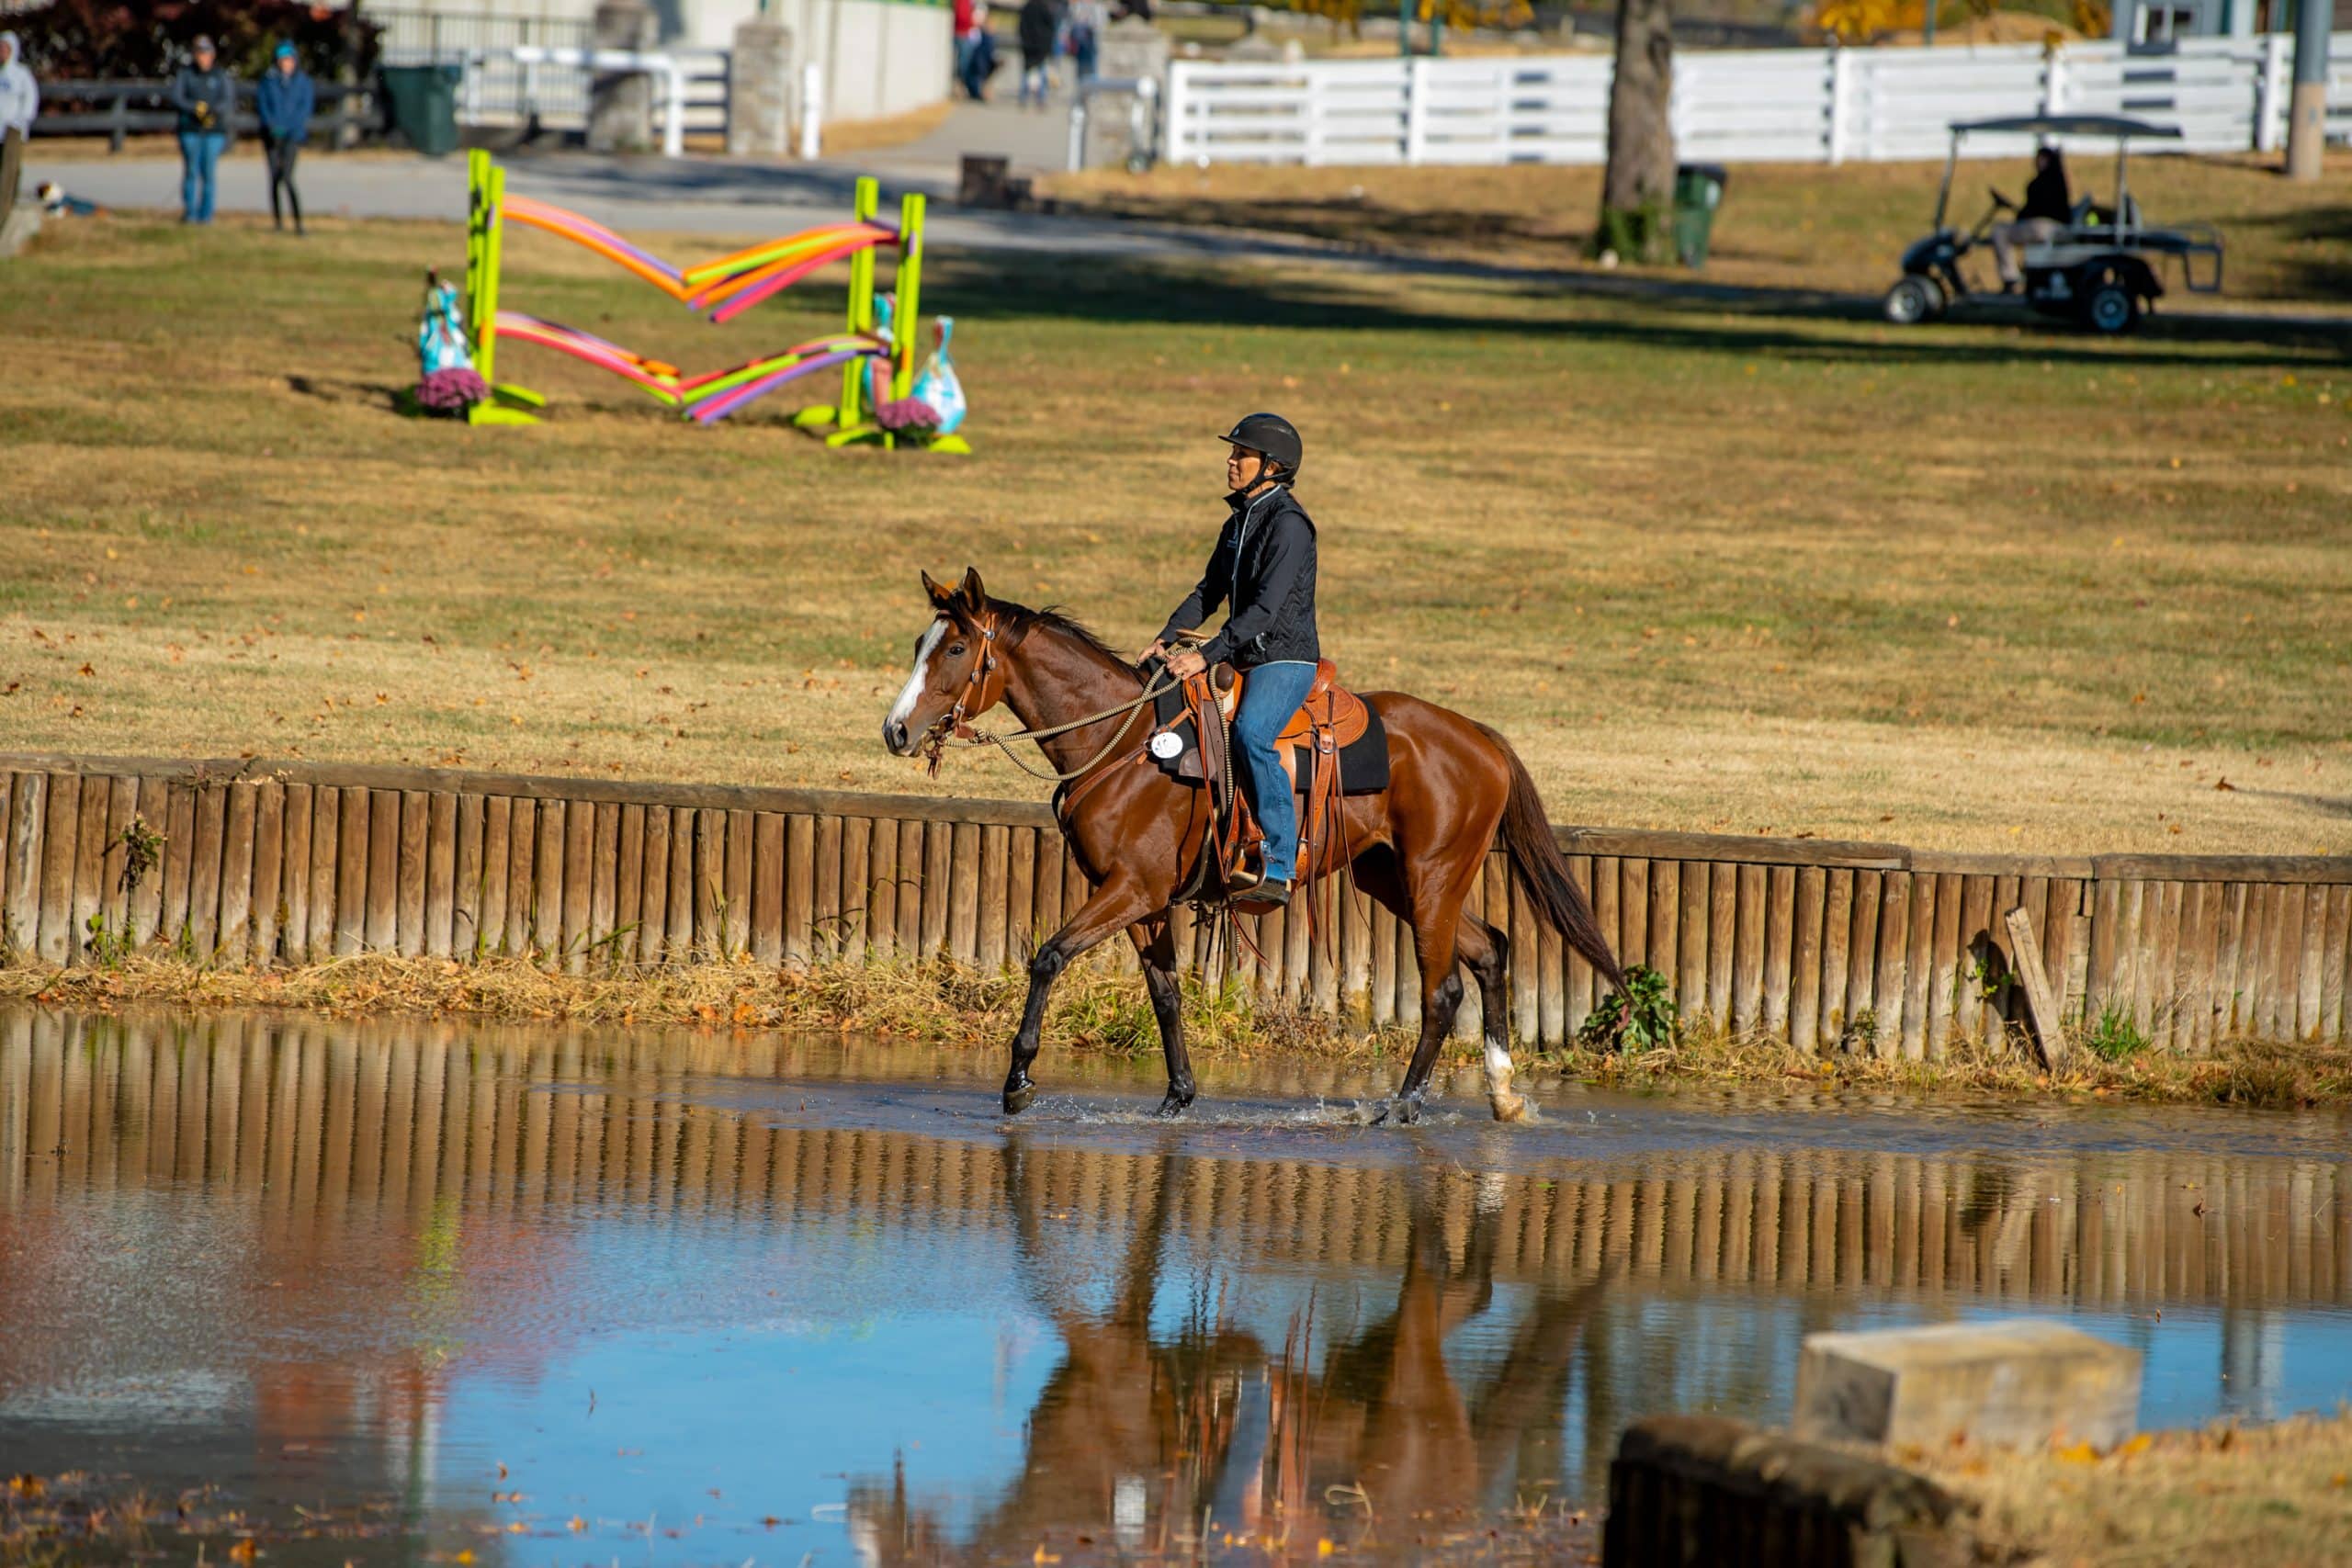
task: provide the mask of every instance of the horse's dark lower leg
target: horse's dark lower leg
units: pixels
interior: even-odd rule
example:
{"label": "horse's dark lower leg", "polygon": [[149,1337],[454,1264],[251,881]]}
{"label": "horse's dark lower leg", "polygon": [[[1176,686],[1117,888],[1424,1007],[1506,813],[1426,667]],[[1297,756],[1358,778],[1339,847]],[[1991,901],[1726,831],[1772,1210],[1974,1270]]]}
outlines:
{"label": "horse's dark lower leg", "polygon": [[1510,1001],[1505,987],[1509,939],[1499,931],[1473,917],[1464,915],[1457,942],[1458,952],[1479,985],[1483,1018],[1486,1081],[1492,1111],[1498,1122],[1522,1121],[1528,1113],[1527,1100],[1512,1089],[1513,1067],[1510,1047]]}
{"label": "horse's dark lower leg", "polygon": [[1067,965],[1112,934],[1146,916],[1150,901],[1133,884],[1104,883],[1062,929],[1040,946],[1029,967],[1030,987],[1023,1020],[1011,1046],[1009,1069],[1001,1099],[1006,1114],[1018,1114],[1035,1100],[1035,1089],[1028,1071],[1040,1048],[1042,1028],[1052,987]]}
{"label": "horse's dark lower leg", "polygon": [[[1439,1049],[1453,1026],[1465,988],[1448,952],[1443,957],[1429,956],[1425,946],[1421,959],[1424,980],[1421,1031],[1395,1103],[1395,1119],[1408,1124],[1419,1120],[1426,1097],[1427,1087]],[[1428,977],[1433,974],[1442,976],[1432,985]]]}
{"label": "horse's dark lower leg", "polygon": [[1196,1089],[1182,1035],[1181,996],[1173,939],[1166,919],[1132,930],[1153,1010],[1160,1032],[1168,1075],[1168,1089],[1157,1114],[1170,1118],[1182,1115],[1193,1100]]}

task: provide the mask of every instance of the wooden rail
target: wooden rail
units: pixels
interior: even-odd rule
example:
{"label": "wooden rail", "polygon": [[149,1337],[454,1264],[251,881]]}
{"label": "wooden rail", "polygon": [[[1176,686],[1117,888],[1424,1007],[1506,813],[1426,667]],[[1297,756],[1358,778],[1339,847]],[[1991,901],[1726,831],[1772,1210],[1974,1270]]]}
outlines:
{"label": "wooden rail", "polygon": [[[442,956],[518,953],[573,973],[737,956],[793,966],[940,954],[986,968],[1018,963],[1083,900],[1088,882],[1039,804],[283,762],[0,755],[0,944],[53,965],[85,962],[96,940],[170,942],[209,964],[269,965],[377,950]],[[2026,1014],[2006,915],[2024,908],[2050,981],[2075,1017],[2125,1017],[2157,1047],[2196,1053],[2226,1037],[2344,1042],[2346,968],[2352,954],[2352,857],[1970,856],[1882,845],[1566,827],[1559,841],[1622,960],[1657,969],[1690,1013],[1783,1037],[1797,1046],[1931,1058],[1962,1040],[2005,1045]],[[1419,977],[1408,932],[1385,910],[1353,895],[1330,942],[1310,943],[1304,920],[1277,914],[1245,923],[1253,946],[1235,973],[1261,997],[1380,1025],[1418,1016]],[[1596,1002],[1594,974],[1547,930],[1498,854],[1469,908],[1510,935],[1511,1027],[1521,1040],[1570,1038]],[[162,837],[152,872],[125,876],[134,818]],[[1203,963],[1206,936],[1180,910],[1180,951]],[[1475,994],[1459,1027],[1479,1027]]]}

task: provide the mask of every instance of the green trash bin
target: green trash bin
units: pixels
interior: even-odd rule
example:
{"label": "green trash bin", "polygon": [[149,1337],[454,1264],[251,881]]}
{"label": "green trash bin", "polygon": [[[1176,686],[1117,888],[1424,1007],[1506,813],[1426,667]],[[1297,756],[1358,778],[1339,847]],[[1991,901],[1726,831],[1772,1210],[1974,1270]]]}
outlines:
{"label": "green trash bin", "polygon": [[1684,265],[1696,269],[1705,265],[1715,210],[1720,206],[1728,177],[1721,164],[1678,164],[1674,192],[1673,227],[1677,254]]}
{"label": "green trash bin", "polygon": [[400,134],[414,151],[428,156],[442,157],[459,150],[456,108],[462,67],[451,64],[382,67],[380,73],[389,129]]}

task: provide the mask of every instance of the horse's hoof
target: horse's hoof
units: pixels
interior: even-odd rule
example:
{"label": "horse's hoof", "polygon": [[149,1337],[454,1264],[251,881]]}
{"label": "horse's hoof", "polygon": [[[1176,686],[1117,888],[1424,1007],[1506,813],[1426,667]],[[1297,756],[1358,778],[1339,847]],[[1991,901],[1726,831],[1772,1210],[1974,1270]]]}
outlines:
{"label": "horse's hoof", "polygon": [[1033,1084],[1024,1081],[1015,1086],[1008,1086],[1004,1091],[1002,1102],[1006,1115],[1016,1115],[1023,1111],[1033,1103],[1036,1092]]}
{"label": "horse's hoof", "polygon": [[1531,1118],[1532,1109],[1529,1101],[1522,1096],[1514,1092],[1492,1098],[1490,1101],[1494,1118],[1498,1122],[1512,1123],[1525,1122]]}
{"label": "horse's hoof", "polygon": [[1418,1124],[1421,1120],[1423,1106],[1421,1098],[1418,1095],[1400,1095],[1387,1103],[1374,1122],[1374,1125],[1391,1122],[1407,1126]]}
{"label": "horse's hoof", "polygon": [[1181,1096],[1174,1090],[1170,1089],[1154,1114],[1161,1120],[1173,1120],[1182,1117],[1188,1111],[1193,1097],[1189,1094]]}

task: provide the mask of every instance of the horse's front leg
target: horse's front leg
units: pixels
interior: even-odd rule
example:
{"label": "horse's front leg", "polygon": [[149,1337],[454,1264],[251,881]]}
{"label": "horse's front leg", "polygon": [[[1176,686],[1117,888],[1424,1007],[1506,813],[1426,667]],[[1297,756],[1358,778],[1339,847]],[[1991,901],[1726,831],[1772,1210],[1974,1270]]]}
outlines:
{"label": "horse's front leg", "polygon": [[1182,1116],[1195,1098],[1196,1089],[1183,1039],[1176,950],[1169,916],[1165,911],[1130,929],[1161,1037],[1168,1075],[1168,1089],[1157,1114],[1165,1119]]}
{"label": "horse's front leg", "polygon": [[1039,1050],[1042,1028],[1052,987],[1068,964],[1113,934],[1152,913],[1154,901],[1132,877],[1116,874],[1098,886],[1087,901],[1064,926],[1038,948],[1029,965],[1030,987],[1022,1023],[1012,1043],[1009,1070],[1002,1095],[1006,1114],[1018,1114],[1034,1100],[1035,1091],[1028,1071]]}

